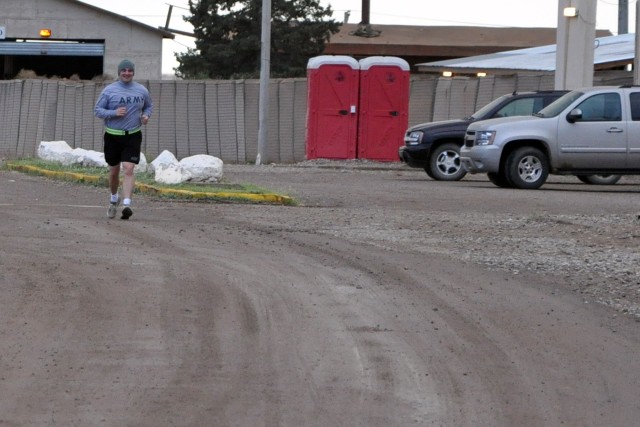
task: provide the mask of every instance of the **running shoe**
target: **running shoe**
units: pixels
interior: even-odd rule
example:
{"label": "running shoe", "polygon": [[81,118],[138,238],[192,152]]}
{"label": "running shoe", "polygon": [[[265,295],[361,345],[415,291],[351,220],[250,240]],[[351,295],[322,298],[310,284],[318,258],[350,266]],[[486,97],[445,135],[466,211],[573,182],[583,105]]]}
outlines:
{"label": "running shoe", "polygon": [[121,219],[126,220],[130,218],[133,214],[133,213],[132,209],[128,206],[125,206],[123,210],[122,209]]}
{"label": "running shoe", "polygon": [[119,198],[117,202],[110,202],[107,213],[108,218],[115,218],[117,212],[117,208],[120,202],[120,200]]}

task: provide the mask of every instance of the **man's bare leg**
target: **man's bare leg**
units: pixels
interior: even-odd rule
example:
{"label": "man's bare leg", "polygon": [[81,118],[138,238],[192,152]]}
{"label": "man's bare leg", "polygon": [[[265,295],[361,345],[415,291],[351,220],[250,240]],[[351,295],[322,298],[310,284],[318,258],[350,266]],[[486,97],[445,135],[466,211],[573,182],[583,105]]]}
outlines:
{"label": "man's bare leg", "polygon": [[135,183],[135,179],[134,170],[135,164],[130,162],[122,162],[123,176],[123,192],[124,206],[121,218],[124,219],[128,219],[133,213],[131,207],[130,208],[132,194],[134,189]]}
{"label": "man's bare leg", "polygon": [[115,218],[117,211],[117,207],[120,201],[118,195],[119,181],[120,165],[115,166],[110,166],[109,171],[109,187],[111,194],[109,207],[106,215],[110,218]]}

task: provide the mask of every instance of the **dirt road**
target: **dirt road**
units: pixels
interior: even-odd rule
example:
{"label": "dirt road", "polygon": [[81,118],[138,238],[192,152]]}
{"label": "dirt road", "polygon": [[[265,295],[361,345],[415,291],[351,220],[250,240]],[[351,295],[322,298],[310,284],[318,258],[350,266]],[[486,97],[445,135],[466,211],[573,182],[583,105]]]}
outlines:
{"label": "dirt road", "polygon": [[553,179],[537,192],[499,189],[480,177],[453,183],[431,182],[424,173],[413,169],[225,166],[225,176],[232,182],[250,182],[292,195],[302,202],[296,207],[165,202],[141,195],[134,200],[134,217],[128,221],[106,219],[106,191],[0,170],[0,427],[9,426],[522,426],[630,426],[640,418],[639,240],[640,182],[626,179],[611,187],[586,186],[571,178]]}

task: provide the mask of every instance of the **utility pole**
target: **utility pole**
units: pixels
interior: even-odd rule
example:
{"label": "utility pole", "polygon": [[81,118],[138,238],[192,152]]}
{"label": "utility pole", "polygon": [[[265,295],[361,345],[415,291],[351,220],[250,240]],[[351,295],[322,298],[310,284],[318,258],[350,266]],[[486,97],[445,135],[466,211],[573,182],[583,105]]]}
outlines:
{"label": "utility pole", "polygon": [[169,28],[172,13],[174,5],[169,5],[169,7],[166,22],[164,27],[159,27],[159,28],[172,33],[186,36],[193,37],[195,38],[195,34],[192,32],[187,32],[179,30]]}
{"label": "utility pole", "polygon": [[619,0],[618,13],[618,35],[624,34],[628,34],[628,28],[629,10],[628,8],[629,4],[628,0]]}
{"label": "utility pole", "polygon": [[558,0],[558,26],[556,38],[557,49],[556,54],[555,89],[559,90],[593,86],[594,62],[595,25],[596,18],[597,0]]}
{"label": "utility pole", "polygon": [[634,55],[633,70],[634,79],[633,81],[634,85],[640,85],[640,59],[638,53],[640,50],[640,35],[637,30],[640,29],[640,2],[636,2],[636,19],[635,26],[636,24],[635,39],[635,50],[636,54]]}
{"label": "utility pole", "polygon": [[370,0],[362,0],[362,7],[361,20],[360,25],[361,25],[365,26],[370,25]]}
{"label": "utility pole", "polygon": [[376,37],[380,35],[381,31],[376,30],[372,29],[370,22],[370,0],[362,0],[362,6],[361,21],[358,25],[358,28],[354,31],[349,34],[361,37]]}
{"label": "utility pole", "polygon": [[258,145],[258,151],[256,159],[256,165],[260,165],[264,162],[268,162],[267,153],[268,123],[269,93],[270,79],[270,49],[271,27],[271,0],[262,0],[262,17],[261,40],[261,59],[260,76],[259,99],[259,122]]}

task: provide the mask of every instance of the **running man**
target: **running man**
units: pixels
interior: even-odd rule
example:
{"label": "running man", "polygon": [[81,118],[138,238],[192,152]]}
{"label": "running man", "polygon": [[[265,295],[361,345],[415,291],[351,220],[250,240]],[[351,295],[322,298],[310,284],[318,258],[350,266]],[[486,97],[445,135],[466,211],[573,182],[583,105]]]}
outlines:
{"label": "running man", "polygon": [[111,196],[107,214],[109,218],[115,218],[121,198],[118,192],[120,182],[120,172],[121,166],[123,171],[122,200],[124,207],[121,214],[121,219],[126,220],[132,216],[131,199],[135,184],[134,167],[140,162],[142,135],[141,126],[147,124],[153,110],[153,104],[147,88],[141,84],[133,81],[135,70],[134,63],[127,59],[123,59],[118,66],[118,80],[103,89],[95,106],[95,116],[105,121],[104,144],[105,159],[109,167],[109,185]]}

